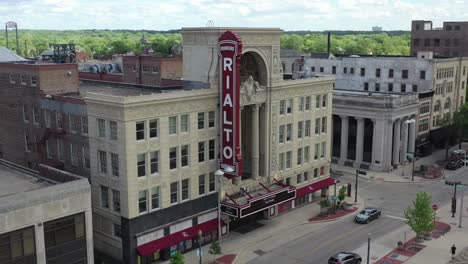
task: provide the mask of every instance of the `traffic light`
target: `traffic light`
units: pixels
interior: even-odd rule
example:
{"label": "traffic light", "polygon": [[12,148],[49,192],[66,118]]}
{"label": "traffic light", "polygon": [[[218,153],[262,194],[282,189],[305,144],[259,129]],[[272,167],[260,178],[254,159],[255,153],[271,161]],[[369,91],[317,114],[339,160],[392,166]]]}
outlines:
{"label": "traffic light", "polygon": [[457,185],[461,184],[461,182],[459,181],[445,181],[446,186],[447,185],[452,185],[450,186]]}

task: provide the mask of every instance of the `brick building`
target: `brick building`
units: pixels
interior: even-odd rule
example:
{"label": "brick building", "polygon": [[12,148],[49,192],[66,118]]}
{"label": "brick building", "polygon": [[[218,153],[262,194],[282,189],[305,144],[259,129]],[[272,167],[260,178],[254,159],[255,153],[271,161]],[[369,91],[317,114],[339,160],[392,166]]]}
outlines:
{"label": "brick building", "polygon": [[88,130],[86,108],[84,102],[79,95],[79,86],[77,64],[43,64],[21,63],[0,63],[0,135],[0,157],[17,164],[31,168],[37,168],[38,163],[43,163],[81,175],[89,176],[89,169]]}
{"label": "brick building", "polygon": [[137,56],[131,55],[131,56],[122,56],[123,82],[127,83],[154,86],[165,86],[178,85],[181,83],[176,80],[182,79],[182,69],[183,65],[181,56],[169,57]]}
{"label": "brick building", "polygon": [[442,28],[434,28],[432,22],[432,21],[417,20],[412,21],[411,34],[411,55],[416,56],[418,51],[433,51],[435,57],[436,56],[455,57],[468,56],[468,22],[444,22]]}

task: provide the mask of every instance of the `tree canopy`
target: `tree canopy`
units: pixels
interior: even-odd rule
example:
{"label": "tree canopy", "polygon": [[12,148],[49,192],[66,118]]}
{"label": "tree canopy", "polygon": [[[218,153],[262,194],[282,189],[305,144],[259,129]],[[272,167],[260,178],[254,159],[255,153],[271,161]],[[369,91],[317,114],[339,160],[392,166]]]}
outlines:
{"label": "tree canopy", "polygon": [[419,236],[426,232],[430,231],[434,228],[434,224],[433,220],[434,212],[432,208],[432,198],[428,193],[424,192],[420,192],[416,194],[416,198],[413,202],[413,207],[408,207],[404,214],[406,219],[406,222],[413,231]]}

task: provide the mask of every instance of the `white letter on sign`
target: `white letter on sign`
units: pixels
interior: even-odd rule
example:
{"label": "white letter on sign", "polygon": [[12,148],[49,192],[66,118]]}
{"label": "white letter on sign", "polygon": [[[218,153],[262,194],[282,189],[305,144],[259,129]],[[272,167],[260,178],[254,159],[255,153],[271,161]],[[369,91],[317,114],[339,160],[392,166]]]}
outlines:
{"label": "white letter on sign", "polygon": [[223,153],[224,158],[229,159],[233,158],[232,157],[232,149],[228,146],[226,146],[225,148],[224,146]]}
{"label": "white letter on sign", "polygon": [[225,99],[223,103],[223,107],[229,105],[227,106],[233,107],[232,101],[230,97],[230,94],[226,94],[226,95]]}
{"label": "white letter on sign", "polygon": [[232,72],[232,59],[230,58],[224,58],[223,66],[223,70],[227,70],[228,67],[230,69],[228,70]]}
{"label": "white letter on sign", "polygon": [[232,121],[227,120],[227,115],[226,117],[227,112],[225,111],[223,111],[223,117],[224,115],[223,120],[223,124],[230,125],[232,125]]}
{"label": "white letter on sign", "polygon": [[232,134],[232,129],[224,128],[224,131],[226,135],[226,142],[230,142],[231,141],[230,136],[231,132]]}

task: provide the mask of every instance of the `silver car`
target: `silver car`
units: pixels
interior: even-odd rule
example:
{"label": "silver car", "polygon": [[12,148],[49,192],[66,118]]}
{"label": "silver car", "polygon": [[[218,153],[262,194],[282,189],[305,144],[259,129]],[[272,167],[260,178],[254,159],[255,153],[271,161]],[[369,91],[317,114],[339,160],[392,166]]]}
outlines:
{"label": "silver car", "polygon": [[365,223],[365,224],[369,223],[369,222],[379,218],[381,215],[381,210],[374,208],[364,208],[357,216],[356,214],[355,221],[357,223]]}
{"label": "silver car", "polygon": [[363,261],[362,260],[361,256],[355,253],[351,252],[338,252],[338,253],[334,255],[328,260],[328,264],[359,264]]}

